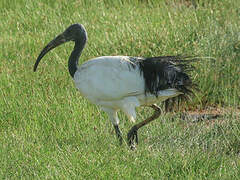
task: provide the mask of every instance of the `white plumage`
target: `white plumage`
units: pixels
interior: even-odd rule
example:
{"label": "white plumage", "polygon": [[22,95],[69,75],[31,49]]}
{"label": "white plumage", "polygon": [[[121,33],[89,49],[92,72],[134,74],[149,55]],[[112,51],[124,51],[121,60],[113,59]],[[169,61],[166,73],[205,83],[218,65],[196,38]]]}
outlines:
{"label": "white plumage", "polygon": [[118,138],[122,143],[122,136],[118,126],[119,122],[117,111],[121,110],[127,115],[128,119],[134,122],[136,118],[136,107],[143,106],[149,106],[155,109],[155,114],[149,118],[133,127],[128,134],[128,142],[131,147],[133,147],[133,141],[138,142],[137,134],[137,130],[141,127],[158,117],[160,113],[160,108],[157,106],[152,104],[190,92],[191,91],[185,87],[191,86],[191,81],[185,71],[188,67],[185,61],[179,59],[179,57],[173,56],[147,58],[123,56],[105,56],[92,59],[78,66],[78,61],[87,40],[87,34],[85,28],[80,24],[74,24],[67,28],[63,33],[59,35],[44,48],[38,57],[33,70],[35,71],[41,59],[47,52],[63,43],[71,40],[75,42],[75,46],[69,58],[68,65],[69,71],[74,80],[76,86],[80,93],[91,102],[101,107],[101,109],[107,113],[115,129]]}
{"label": "white plumage", "polygon": [[76,86],[82,95],[88,99],[93,103],[100,106],[104,111],[108,113],[113,124],[116,125],[118,124],[118,119],[116,113],[118,110],[122,110],[127,116],[131,121],[135,122],[136,116],[135,108],[144,105],[150,105],[159,101],[163,101],[171,97],[174,97],[182,93],[173,88],[159,91],[158,99],[155,95],[149,93],[145,94],[145,85],[143,76],[140,73],[140,68],[131,68],[128,64],[134,62],[129,61],[129,57],[125,56],[105,56],[103,57],[99,57],[88,61],[80,66],[76,72],[73,78]]}

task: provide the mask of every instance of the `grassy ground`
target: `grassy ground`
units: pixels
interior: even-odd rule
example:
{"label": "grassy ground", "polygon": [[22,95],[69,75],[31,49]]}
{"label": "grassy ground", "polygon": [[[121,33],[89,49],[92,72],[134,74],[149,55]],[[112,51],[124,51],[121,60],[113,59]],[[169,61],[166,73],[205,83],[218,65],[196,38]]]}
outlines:
{"label": "grassy ground", "polygon": [[[0,141],[0,179],[102,179],[240,179],[240,126],[238,113],[240,92],[240,2],[235,0],[209,1],[195,1],[196,8],[190,4],[194,1],[140,1],[116,1],[112,0],[74,1],[60,1],[1,0],[0,5]],[[176,115],[166,114],[148,126],[139,131],[140,143],[136,151],[130,151],[126,144],[120,147],[115,137],[113,129],[105,113],[101,112],[98,108],[79,96],[67,71],[67,59],[74,44],[69,43],[53,51],[42,60],[37,73],[32,72],[34,62],[40,51],[49,41],[71,24],[77,22],[85,25],[89,38],[88,44],[81,57],[80,63],[97,56],[114,55],[150,56],[183,54],[215,57],[217,61],[204,60],[196,64],[196,70],[193,74],[195,81],[199,84],[200,92],[196,93],[196,97],[186,105],[186,109],[197,110],[205,109],[211,107],[224,108],[224,116],[217,120],[194,123],[190,121],[183,121]],[[121,126],[124,136],[132,125],[120,112]],[[151,114],[150,109],[138,108],[138,122]]]}

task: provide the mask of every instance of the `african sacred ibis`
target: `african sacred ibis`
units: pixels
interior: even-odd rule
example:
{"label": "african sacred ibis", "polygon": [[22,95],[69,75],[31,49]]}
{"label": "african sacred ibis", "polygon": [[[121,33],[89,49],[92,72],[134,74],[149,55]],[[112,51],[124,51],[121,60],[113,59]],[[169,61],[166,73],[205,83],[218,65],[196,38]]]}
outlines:
{"label": "african sacred ibis", "polygon": [[191,90],[193,84],[187,72],[191,66],[188,62],[192,62],[176,56],[165,56],[145,58],[141,57],[119,56],[108,56],[98,57],[85,62],[80,66],[78,66],[78,61],[87,41],[87,33],[83,25],[79,24],[74,24],[70,26],[62,33],[46,45],[38,57],[34,66],[34,71],[36,71],[38,64],[45,54],[56,47],[68,41],[74,41],[75,45],[68,62],[68,70],[74,81],[77,88],[80,92],[80,94],[86,98],[91,102],[101,107],[101,109],[107,113],[115,129],[116,134],[121,144],[122,142],[122,135],[119,126],[119,120],[117,115],[117,111],[122,110],[130,120],[134,122],[136,118],[136,113],[135,108],[141,106],[150,106],[156,111],[152,116],[141,122],[133,126],[128,133],[127,137],[129,146],[134,147],[135,142],[138,143],[138,138],[137,133],[138,129],[159,117],[160,113],[160,108],[154,103],[167,100],[167,99],[182,95],[188,94]]}

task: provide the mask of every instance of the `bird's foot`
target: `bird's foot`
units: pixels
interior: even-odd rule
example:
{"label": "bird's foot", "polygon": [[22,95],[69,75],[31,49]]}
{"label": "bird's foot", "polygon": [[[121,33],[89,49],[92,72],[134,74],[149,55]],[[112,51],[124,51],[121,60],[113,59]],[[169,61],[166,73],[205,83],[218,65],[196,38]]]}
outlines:
{"label": "bird's foot", "polygon": [[[135,149],[135,145],[139,144],[138,143],[138,133],[137,135],[138,128],[135,126],[133,126],[129,131],[127,135],[128,144],[133,151]],[[135,144],[134,142],[135,139]]]}
{"label": "bird's foot", "polygon": [[120,145],[122,145],[123,137],[122,139],[122,134],[118,126],[119,125],[114,125],[115,130],[117,138],[118,138]]}

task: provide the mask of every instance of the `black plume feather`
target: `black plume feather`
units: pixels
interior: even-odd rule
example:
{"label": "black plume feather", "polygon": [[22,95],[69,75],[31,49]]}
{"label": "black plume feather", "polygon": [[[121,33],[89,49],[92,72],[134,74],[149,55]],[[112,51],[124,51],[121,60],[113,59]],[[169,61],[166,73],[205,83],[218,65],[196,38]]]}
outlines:
{"label": "black plume feather", "polygon": [[157,98],[158,94],[158,91],[167,89],[172,88],[174,88],[185,94],[190,94],[192,93],[192,89],[194,86],[190,77],[189,72],[193,70],[195,68],[190,64],[198,60],[193,57],[169,56],[158,56],[160,57],[141,58],[135,57],[131,57],[130,60],[136,65],[131,65],[134,66],[138,66],[140,70],[140,73],[144,75],[143,76],[145,81],[145,93],[149,93],[154,94]]}

